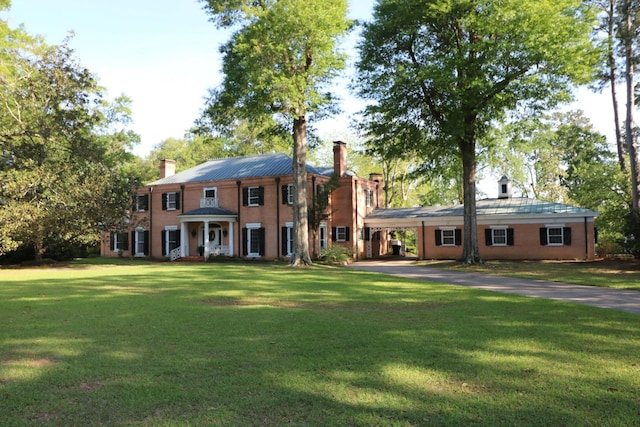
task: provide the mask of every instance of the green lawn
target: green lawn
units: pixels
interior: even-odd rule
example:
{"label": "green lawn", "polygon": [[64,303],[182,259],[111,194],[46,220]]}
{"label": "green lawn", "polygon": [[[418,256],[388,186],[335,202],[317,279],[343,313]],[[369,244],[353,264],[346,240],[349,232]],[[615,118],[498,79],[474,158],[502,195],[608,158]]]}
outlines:
{"label": "green lawn", "polygon": [[463,271],[471,271],[493,275],[507,276],[595,286],[623,289],[640,290],[640,260],[598,260],[593,262],[545,261],[489,261],[482,265],[467,265],[452,261],[419,261],[417,264],[431,267]]}
{"label": "green lawn", "polygon": [[331,267],[296,269],[275,265],[146,263],[118,261],[116,266],[103,261],[97,265],[74,264],[61,268],[0,269],[0,426],[45,425],[58,426],[119,425],[164,426],[230,425],[391,426],[458,425],[623,426],[640,425],[640,316],[568,303],[500,294]]}

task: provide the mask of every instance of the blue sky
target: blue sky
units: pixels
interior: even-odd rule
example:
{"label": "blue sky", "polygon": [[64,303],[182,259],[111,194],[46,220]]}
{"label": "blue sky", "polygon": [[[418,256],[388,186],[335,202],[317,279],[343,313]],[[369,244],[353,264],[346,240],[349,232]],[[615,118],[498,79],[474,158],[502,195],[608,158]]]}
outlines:
{"label": "blue sky", "polygon": [[[209,89],[221,83],[219,46],[228,39],[228,33],[217,30],[210,21],[197,0],[13,0],[9,12],[1,15],[13,28],[23,23],[28,33],[42,35],[50,44],[59,44],[71,30],[76,34],[70,44],[82,64],[95,74],[112,98],[124,93],[133,99],[133,121],[132,130],[141,135],[142,143],[133,151],[140,155],[147,155],[152,146],[169,137],[181,138],[197,117]],[[374,0],[354,0],[350,5],[350,17],[355,18],[368,18]],[[347,119],[340,117],[323,123],[322,134],[332,138],[338,133],[346,130]]]}
{"label": "blue sky", "polygon": [[[169,137],[181,138],[197,117],[209,89],[221,83],[219,46],[229,38],[227,33],[217,30],[196,0],[21,0],[12,0],[11,10],[0,15],[13,27],[23,24],[29,33],[43,35],[48,43],[59,44],[71,29],[76,33],[71,44],[82,64],[96,75],[111,97],[124,93],[133,99],[133,121],[132,130],[141,135],[142,143],[134,150],[137,155],[146,155],[154,145]],[[598,95],[582,89],[577,102],[571,107],[583,109],[599,131],[608,135],[612,134],[612,110],[608,93]],[[327,140],[348,139],[350,116],[364,105],[350,97],[343,83],[338,88],[339,95],[345,100],[343,104],[344,114],[318,124],[320,137]],[[350,0],[350,14],[351,18],[368,19],[375,0]]]}

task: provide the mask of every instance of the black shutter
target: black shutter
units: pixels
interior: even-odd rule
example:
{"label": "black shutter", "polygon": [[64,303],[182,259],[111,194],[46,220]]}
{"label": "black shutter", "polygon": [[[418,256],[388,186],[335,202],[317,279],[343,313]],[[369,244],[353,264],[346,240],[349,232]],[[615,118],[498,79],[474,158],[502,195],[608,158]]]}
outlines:
{"label": "black shutter", "polygon": [[247,228],[242,228],[242,254],[245,256],[249,255],[248,254],[248,232]]}
{"label": "black shutter", "polygon": [[333,242],[337,241],[337,234],[336,227],[332,227],[331,229],[332,235],[332,240]]}
{"label": "black shutter", "polygon": [[264,257],[265,253],[265,228],[261,228],[257,231],[259,232],[259,255]]}
{"label": "black shutter", "polygon": [[115,232],[111,232],[110,235],[110,244],[109,249],[110,251],[114,251],[115,237],[116,233]]}
{"label": "black shutter", "polygon": [[345,227],[345,235],[346,233],[345,241],[350,241],[350,227]]}
{"label": "black shutter", "polygon": [[243,205],[244,206],[248,206],[249,193],[247,187],[246,187],[242,189]]}
{"label": "black shutter", "polygon": [[507,231],[507,245],[510,246],[514,246],[514,229],[512,228],[508,228]]}
{"label": "black shutter", "polygon": [[180,192],[176,192],[175,195],[176,204],[175,202],[176,210],[180,209]]}
{"label": "black shutter", "polygon": [[128,250],[129,248],[129,243],[128,234],[125,232],[121,233],[121,235],[123,239],[122,250]]}
{"label": "black shutter", "polygon": [[161,238],[162,252],[162,256],[166,256],[167,255],[166,250],[166,233],[163,229],[161,232]]}
{"label": "black shutter", "polygon": [[149,254],[149,238],[150,234],[148,230],[146,231],[144,231],[144,255],[148,256]]}
{"label": "black shutter", "polygon": [[364,230],[364,239],[365,241],[369,241],[371,240],[371,236],[370,227],[365,227]]}
{"label": "black shutter", "polygon": [[142,210],[146,211],[149,210],[149,196],[148,194],[144,194],[143,196],[142,194],[142,200],[141,204],[142,206]]}
{"label": "black shutter", "polygon": [[263,206],[264,204],[264,187],[260,186],[259,188],[258,186],[258,205]]}
{"label": "black shutter", "polygon": [[287,256],[287,227],[282,227],[281,230],[281,255],[283,256]]}
{"label": "black shutter", "polygon": [[458,246],[462,245],[461,229],[455,229],[455,245]]}
{"label": "black shutter", "polygon": [[539,227],[540,239],[540,245],[546,246],[548,243],[547,232],[547,228],[545,227],[541,227],[540,229]]}
{"label": "black shutter", "polygon": [[286,184],[284,186],[283,184],[281,188],[282,192],[282,204],[288,204],[288,190],[289,186]]}
{"label": "black shutter", "polygon": [[492,246],[492,229],[485,229],[485,245],[488,246]]}
{"label": "black shutter", "polygon": [[435,231],[435,242],[436,246],[441,246],[442,244],[442,235],[441,230],[437,229],[433,231]]}
{"label": "black shutter", "polygon": [[176,239],[176,247],[180,247],[181,245],[181,230],[179,229],[177,230],[176,231],[176,235],[175,233]]}
{"label": "black shutter", "polygon": [[569,227],[563,227],[563,239],[564,245],[571,245],[571,228]]}
{"label": "black shutter", "polygon": [[167,193],[162,193],[162,210],[167,210]]}
{"label": "black shutter", "polygon": [[136,233],[137,232],[133,231],[131,233],[131,255],[135,255],[136,249]]}

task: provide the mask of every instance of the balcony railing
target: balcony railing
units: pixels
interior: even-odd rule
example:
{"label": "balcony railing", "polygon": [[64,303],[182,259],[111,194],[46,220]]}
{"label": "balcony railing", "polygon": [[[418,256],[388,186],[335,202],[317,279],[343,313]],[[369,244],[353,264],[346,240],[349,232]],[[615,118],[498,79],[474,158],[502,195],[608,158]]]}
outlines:
{"label": "balcony railing", "polygon": [[205,197],[207,198],[201,198],[200,201],[200,208],[218,208],[219,206],[217,198]]}

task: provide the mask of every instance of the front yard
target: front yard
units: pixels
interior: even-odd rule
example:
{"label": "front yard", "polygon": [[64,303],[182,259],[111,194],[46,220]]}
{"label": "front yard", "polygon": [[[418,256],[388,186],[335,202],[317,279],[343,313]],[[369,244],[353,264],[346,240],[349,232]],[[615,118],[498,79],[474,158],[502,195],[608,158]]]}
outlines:
{"label": "front yard", "polygon": [[640,322],[637,315],[561,302],[492,293],[466,288],[421,282],[333,267],[297,269],[274,265],[212,264],[178,264],[101,260],[95,263],[73,263],[67,267],[0,270],[0,425],[194,425],[350,425],[354,426],[499,425],[636,425],[640,423]]}

